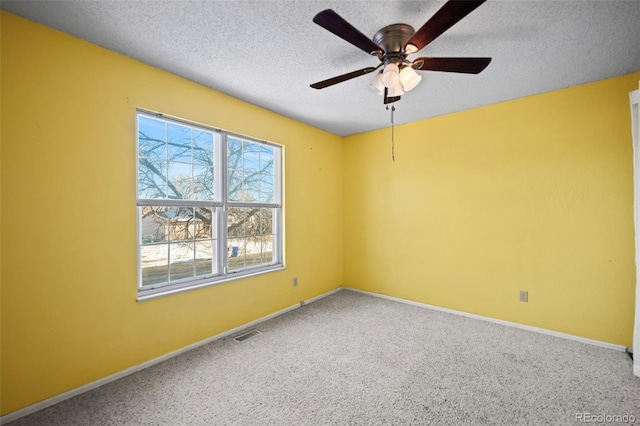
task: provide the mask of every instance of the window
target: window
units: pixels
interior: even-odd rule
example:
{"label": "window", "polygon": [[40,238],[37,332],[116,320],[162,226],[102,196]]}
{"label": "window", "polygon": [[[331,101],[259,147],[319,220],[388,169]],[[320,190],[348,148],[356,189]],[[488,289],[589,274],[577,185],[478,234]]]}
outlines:
{"label": "window", "polygon": [[282,215],[281,188],[282,176],[281,147],[267,143],[147,112],[137,111],[137,149],[138,153],[137,180],[139,299],[211,284],[239,277],[282,268]]}

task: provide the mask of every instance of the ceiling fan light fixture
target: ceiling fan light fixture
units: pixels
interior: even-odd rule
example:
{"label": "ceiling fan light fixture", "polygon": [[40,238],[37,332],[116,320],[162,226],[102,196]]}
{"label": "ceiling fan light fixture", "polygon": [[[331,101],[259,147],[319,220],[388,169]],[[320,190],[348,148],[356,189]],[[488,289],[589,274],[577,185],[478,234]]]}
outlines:
{"label": "ceiling fan light fixture", "polygon": [[382,81],[385,87],[390,89],[396,86],[400,82],[399,71],[398,65],[394,63],[388,63],[385,67],[382,76]]}
{"label": "ceiling fan light fixture", "polygon": [[404,94],[402,83],[398,80],[397,84],[389,88],[388,89],[388,97],[396,97],[400,96]]}
{"label": "ceiling fan light fixture", "polygon": [[422,78],[412,67],[406,67],[403,68],[400,72],[399,77],[403,87],[405,91],[409,91],[416,87],[420,82]]}
{"label": "ceiling fan light fixture", "polygon": [[385,85],[384,87],[382,72],[380,72],[376,74],[376,75],[369,85],[369,89],[373,92],[379,95],[383,95],[384,93]]}

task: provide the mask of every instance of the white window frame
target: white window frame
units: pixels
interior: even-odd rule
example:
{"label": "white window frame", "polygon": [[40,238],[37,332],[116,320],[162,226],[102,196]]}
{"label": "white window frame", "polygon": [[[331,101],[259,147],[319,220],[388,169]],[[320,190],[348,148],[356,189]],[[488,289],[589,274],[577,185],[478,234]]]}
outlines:
{"label": "white window frame", "polygon": [[[284,269],[283,224],[283,167],[284,147],[274,143],[237,134],[166,115],[137,108],[136,113],[136,131],[135,135],[136,153],[136,205],[137,227],[136,233],[137,247],[137,267],[138,301],[150,299],[181,292]],[[214,163],[215,200],[184,200],[139,198],[139,140],[139,116],[144,116],[154,119],[200,129],[214,134]],[[218,273],[162,283],[142,286],[141,237],[142,227],[140,209],[145,206],[188,207],[205,207],[214,209],[216,232],[216,246]],[[228,201],[228,179],[227,150],[229,137],[240,139],[244,141],[268,146],[274,149],[273,161],[274,175],[273,189],[275,202],[266,203],[254,202]],[[261,208],[273,209],[272,223],[273,243],[273,259],[271,263],[240,268],[229,271],[227,251],[227,209],[236,207]]]}

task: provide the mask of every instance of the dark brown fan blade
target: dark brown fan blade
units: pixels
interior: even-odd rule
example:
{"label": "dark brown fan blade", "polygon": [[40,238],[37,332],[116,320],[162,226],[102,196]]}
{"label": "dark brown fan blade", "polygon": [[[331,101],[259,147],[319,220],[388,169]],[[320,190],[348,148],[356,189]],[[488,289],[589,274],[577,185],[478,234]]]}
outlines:
{"label": "dark brown fan blade", "polygon": [[318,89],[322,89],[348,80],[354,78],[364,75],[373,71],[378,68],[372,67],[369,67],[338,76],[322,81],[309,85],[313,88]]}
{"label": "dark brown fan blade", "polygon": [[413,68],[417,70],[428,71],[436,71],[477,74],[484,70],[488,66],[491,61],[491,58],[434,58],[423,57],[413,60]]}
{"label": "dark brown fan blade", "polygon": [[370,54],[377,52],[383,53],[383,49],[341,17],[336,12],[331,9],[327,9],[321,12],[320,12],[313,18],[313,22],[319,25],[357,47]]}
{"label": "dark brown fan blade", "polygon": [[439,36],[487,0],[466,1],[456,0],[449,0],[436,14],[419,29],[412,36],[405,44],[405,51],[409,45],[413,45],[417,49],[410,49],[408,53],[414,53],[420,50]]}
{"label": "dark brown fan blade", "polygon": [[385,87],[384,92],[384,104],[389,104],[400,100],[401,98],[401,96],[392,97],[388,97],[388,88]]}

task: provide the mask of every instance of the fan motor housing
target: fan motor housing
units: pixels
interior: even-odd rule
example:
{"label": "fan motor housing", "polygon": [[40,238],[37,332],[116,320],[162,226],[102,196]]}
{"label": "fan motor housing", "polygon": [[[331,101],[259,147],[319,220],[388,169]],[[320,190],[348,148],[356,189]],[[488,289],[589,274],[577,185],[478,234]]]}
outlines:
{"label": "fan motor housing", "polygon": [[403,52],[404,45],[415,32],[414,28],[408,24],[399,23],[386,26],[378,31],[374,36],[372,40],[384,49],[388,53],[398,53]]}

